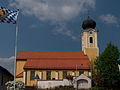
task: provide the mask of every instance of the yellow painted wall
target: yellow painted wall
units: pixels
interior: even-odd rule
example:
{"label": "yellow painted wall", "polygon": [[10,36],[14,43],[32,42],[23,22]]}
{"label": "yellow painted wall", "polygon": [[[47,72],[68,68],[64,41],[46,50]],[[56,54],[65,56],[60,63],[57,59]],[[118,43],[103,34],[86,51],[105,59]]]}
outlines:
{"label": "yellow painted wall", "polygon": [[30,79],[30,70],[27,70],[26,75],[26,86],[31,86]]}
{"label": "yellow painted wall", "polygon": [[[91,48],[95,47],[95,45],[97,38],[95,38],[95,36],[96,32],[94,32],[91,34],[90,34],[87,32],[86,31],[87,35],[88,43],[87,41],[88,45],[88,47],[92,47]],[[94,38],[93,39],[93,43],[90,43],[90,37]]]}
{"label": "yellow painted wall", "polygon": [[[88,32],[86,31],[82,32],[82,51],[84,51],[84,54],[87,55],[91,62],[95,62],[94,61],[99,54],[99,49],[97,43],[98,45],[97,41],[98,43],[97,36],[97,31],[96,33],[93,29],[93,31],[89,31],[93,33],[91,35],[89,32],[88,30]],[[90,37],[93,37],[93,43],[90,43]]]}
{"label": "yellow painted wall", "polygon": [[89,72],[88,71],[84,71],[84,75],[87,76],[89,75]]}
{"label": "yellow painted wall", "polygon": [[[26,86],[36,86],[36,80],[30,80],[30,74],[31,70],[27,70],[27,74],[25,75],[27,75],[26,80]],[[38,71],[35,72],[35,73],[36,74]]]}
{"label": "yellow painted wall", "polygon": [[25,60],[17,60],[16,63],[16,75],[17,75],[24,71],[24,69],[23,68],[26,62]]}
{"label": "yellow painted wall", "polygon": [[82,35],[82,52],[86,47],[87,41],[86,37],[87,39],[87,32],[83,32]]}
{"label": "yellow painted wall", "polygon": [[23,78],[16,78],[17,81],[23,81]]}
{"label": "yellow painted wall", "polygon": [[63,78],[63,74],[62,76],[63,72],[62,71],[58,71],[59,73],[59,80],[62,80]]}
{"label": "yellow painted wall", "polygon": [[51,81],[54,77],[55,79],[56,72],[57,71],[52,71],[51,74]]}
{"label": "yellow painted wall", "polygon": [[[91,33],[93,34],[89,34],[89,32],[83,32],[82,35],[82,50],[86,48],[91,48],[95,47],[95,45],[97,41],[96,42],[97,39],[96,34],[98,33],[96,32]],[[90,43],[90,37],[93,37],[93,43]]]}
{"label": "yellow painted wall", "polygon": [[[17,75],[23,72],[25,70],[23,68],[26,62],[26,60],[16,60],[16,75]],[[16,78],[17,81],[23,81],[23,78]]]}
{"label": "yellow painted wall", "polygon": [[94,63],[94,61],[98,55],[98,48],[86,48],[86,52],[88,56],[88,58],[91,60],[89,61],[93,61]]}
{"label": "yellow painted wall", "polygon": [[42,79],[45,80],[46,80],[46,71],[43,71],[43,75]]}
{"label": "yellow painted wall", "polygon": [[[30,80],[30,74],[31,70],[27,70],[26,76],[27,74],[26,81],[26,86],[36,86],[37,81],[35,80]],[[59,74],[58,78],[59,76],[58,80],[62,80],[63,79],[63,70],[58,70],[57,71],[55,70],[51,70],[51,81],[53,77],[54,79],[56,74],[54,73],[58,72],[59,73],[58,76]],[[40,80],[46,80],[46,75],[47,69],[46,71],[44,70],[35,70],[35,74],[38,74],[39,76],[39,72],[40,72],[44,73],[42,75],[42,79]],[[77,70],[64,70],[65,71],[67,71],[68,76],[69,74],[72,75],[72,72],[75,72],[75,75],[78,76],[79,76],[79,70],[75,71]],[[84,75],[88,76],[88,70],[84,70]],[[32,69],[32,71],[33,71],[33,70]],[[49,71],[50,71],[50,70],[49,69]]]}
{"label": "yellow painted wall", "polygon": [[79,71],[75,71],[75,75],[78,76],[79,76]]}

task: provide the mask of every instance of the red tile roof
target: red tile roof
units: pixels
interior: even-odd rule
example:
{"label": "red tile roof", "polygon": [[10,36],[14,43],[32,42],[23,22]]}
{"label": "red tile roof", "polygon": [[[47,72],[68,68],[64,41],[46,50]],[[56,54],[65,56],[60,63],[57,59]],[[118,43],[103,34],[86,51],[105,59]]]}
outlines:
{"label": "red tile roof", "polygon": [[23,76],[23,72],[19,73],[16,77],[17,78],[22,78]]}
{"label": "red tile roof", "polygon": [[24,67],[26,69],[90,69],[90,62],[87,56],[86,57],[82,51],[20,51],[18,54],[17,59],[27,59],[27,61]]}
{"label": "red tile roof", "polygon": [[27,59],[26,65],[25,63],[24,69],[90,69],[90,63],[88,59],[53,59],[55,60],[51,59],[29,59],[28,61]]}
{"label": "red tile roof", "polygon": [[87,56],[84,56],[84,52],[80,51],[20,51],[17,56],[17,59],[27,59],[40,58],[87,58]]}

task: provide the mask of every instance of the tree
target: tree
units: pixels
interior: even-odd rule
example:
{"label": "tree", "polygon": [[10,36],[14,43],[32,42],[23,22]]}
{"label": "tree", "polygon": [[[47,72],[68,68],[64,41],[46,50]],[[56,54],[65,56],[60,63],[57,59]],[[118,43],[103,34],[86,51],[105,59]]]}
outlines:
{"label": "tree", "polygon": [[[93,78],[97,81],[94,82],[96,83],[100,86],[111,87],[118,87],[120,84],[120,72],[118,66],[120,55],[119,49],[115,46],[110,43],[107,45],[107,47],[100,55],[95,62],[95,76],[97,76]],[[102,79],[102,83],[100,82]]]}

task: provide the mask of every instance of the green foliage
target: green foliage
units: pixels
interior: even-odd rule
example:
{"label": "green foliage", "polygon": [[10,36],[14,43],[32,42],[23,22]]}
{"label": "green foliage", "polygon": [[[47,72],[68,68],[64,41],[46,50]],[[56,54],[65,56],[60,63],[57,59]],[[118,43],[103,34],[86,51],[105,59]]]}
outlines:
{"label": "green foliage", "polygon": [[53,90],[74,90],[76,89],[72,86],[60,86],[58,87],[57,87]]}
{"label": "green foliage", "polygon": [[110,90],[104,87],[94,87],[89,90]]}
{"label": "green foliage", "polygon": [[120,90],[120,88],[115,88],[103,87],[93,87],[89,90]]}
{"label": "green foliage", "polygon": [[120,55],[119,49],[115,46],[110,43],[107,45],[107,47],[97,59],[95,63],[95,73],[96,73],[94,77],[94,79],[95,83],[99,86],[115,87],[118,87],[120,83],[120,72],[118,66]]}

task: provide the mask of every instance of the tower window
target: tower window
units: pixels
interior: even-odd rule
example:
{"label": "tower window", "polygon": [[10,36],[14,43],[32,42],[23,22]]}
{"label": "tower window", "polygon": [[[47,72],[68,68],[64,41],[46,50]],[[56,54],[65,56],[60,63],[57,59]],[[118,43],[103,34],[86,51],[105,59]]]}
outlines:
{"label": "tower window", "polygon": [[93,37],[90,37],[90,43],[93,43]]}

